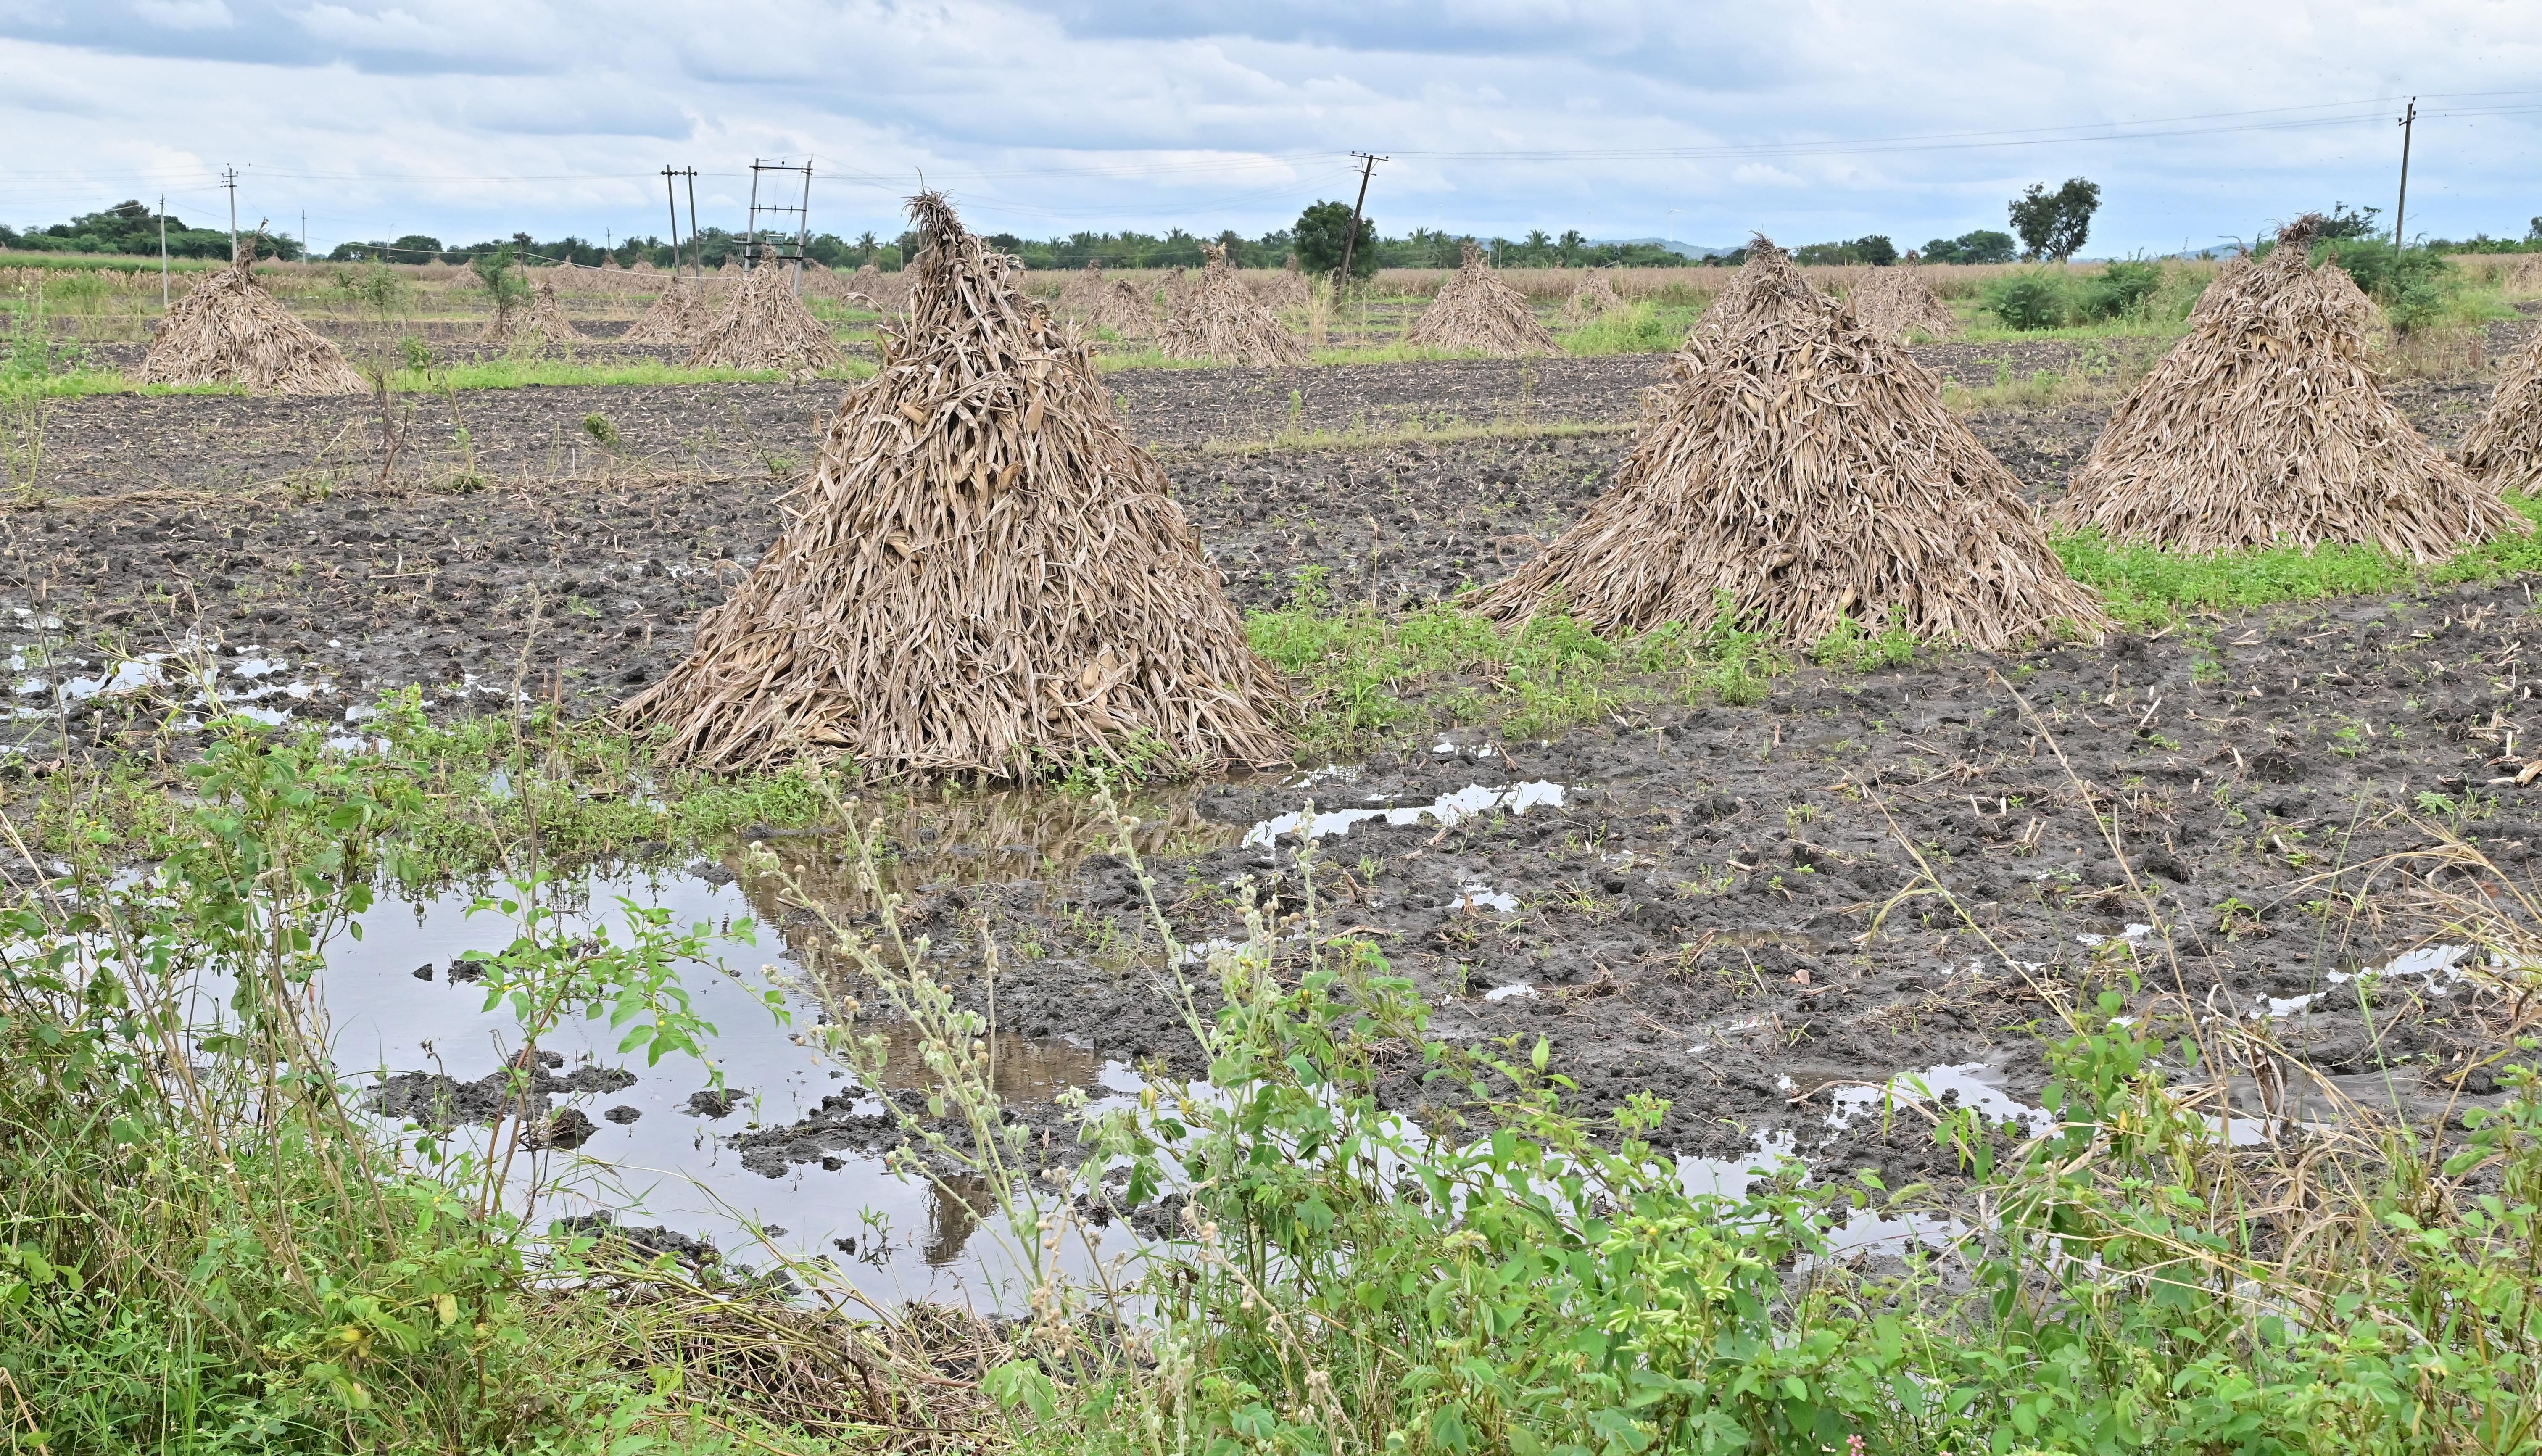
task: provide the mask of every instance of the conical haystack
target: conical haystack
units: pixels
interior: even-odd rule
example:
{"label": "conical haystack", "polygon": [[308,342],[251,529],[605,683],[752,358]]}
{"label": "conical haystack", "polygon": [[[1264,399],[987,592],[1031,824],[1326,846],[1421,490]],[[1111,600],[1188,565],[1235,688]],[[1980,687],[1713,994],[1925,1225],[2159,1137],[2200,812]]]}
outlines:
{"label": "conical haystack", "polygon": [[2505,290],[2519,293],[2542,292],[2542,256],[2528,255],[2517,262],[2505,274],[2502,281]]}
{"label": "conical haystack", "polygon": [[2067,627],[2095,634],[2107,623],[2094,597],[2067,576],[2014,479],[1942,403],[1940,381],[1897,345],[1865,331],[1844,306],[1812,287],[1780,250],[1757,238],[1736,287],[1726,289],[1657,394],[1656,412],[1607,493],[1538,558],[1485,595],[1482,610],[1507,620],[1559,609],[1602,631],[1641,632],[1672,621],[1703,629],[1721,616],[1800,645],[1819,641],[1849,616],[1876,630],[1894,620],[1914,636],[1993,650]]}
{"label": "conical haystack", "polygon": [[1923,278],[1920,267],[1891,266],[1874,268],[1852,291],[1849,300],[1858,321],[1873,334],[1892,343],[1906,343],[1913,334],[1934,340],[1947,339],[1958,331],[1958,319]]}
{"label": "conical haystack", "polygon": [[1296,256],[1293,252],[1286,257],[1282,270],[1253,288],[1256,296],[1265,307],[1277,312],[1303,312],[1311,306],[1311,294]]}
{"label": "conical haystack", "polygon": [[1008,264],[963,229],[940,193],[922,194],[911,207],[921,235],[910,316],[883,332],[881,372],[848,391],[827,431],[813,479],[786,501],[786,529],[729,600],[704,617],[690,657],[622,711],[629,722],[668,729],[668,755],[719,770],[847,757],[871,770],[1025,774],[1126,751],[1150,751],[1185,765],[1281,760],[1286,747],[1269,720],[1285,700],[1280,679],[1247,646],[1242,626],[1156,461],[1129,439],[1082,345],[1014,287]]}
{"label": "conical haystack", "polygon": [[660,275],[659,289],[649,307],[622,337],[622,342],[638,345],[693,346],[710,322],[694,286],[676,273]]}
{"label": "conical haystack", "polygon": [[582,338],[562,313],[552,276],[543,273],[527,304],[498,316],[489,326],[486,339],[509,347],[521,347],[573,342]]}
{"label": "conical haystack", "polygon": [[1477,246],[1466,244],[1460,268],[1449,277],[1404,338],[1406,343],[1418,345],[1471,351],[1506,357],[1558,354],[1562,350],[1552,335],[1534,318],[1524,295],[1496,278]]}
{"label": "conical haystack", "polygon": [[856,268],[849,284],[851,290],[866,299],[872,307],[886,314],[904,313],[908,305],[910,272],[906,269],[885,273],[869,261]]}
{"label": "conical haystack", "polygon": [[1614,288],[1605,269],[1593,268],[1585,271],[1565,303],[1562,314],[1566,324],[1577,327],[1627,307],[1625,301]]}
{"label": "conical haystack", "polygon": [[2487,412],[2465,436],[2458,451],[2465,470],[2487,487],[2501,492],[2527,493],[2542,492],[2542,330],[2537,330],[2524,347],[2502,364],[2499,381]]}
{"label": "conical haystack", "polygon": [[795,296],[790,269],[778,266],[759,268],[743,276],[703,336],[688,363],[691,368],[722,368],[809,375],[841,366],[845,356],[833,335]]}
{"label": "conical haystack", "polygon": [[367,386],[334,344],[295,318],[252,274],[258,236],[243,237],[231,266],[202,274],[155,326],[153,340],[136,376],[143,383],[201,385],[233,384],[252,392],[287,395],[360,394]]}
{"label": "conical haystack", "polygon": [[2306,216],[2282,232],[2274,252],[2218,277],[2189,333],[2117,410],[2050,519],[2067,529],[2095,528],[2108,538],[2202,553],[2288,544],[2372,544],[2416,562],[2440,560],[2459,548],[2526,525],[2498,496],[2427,443],[2385,397],[2364,358],[2363,337],[2370,313],[2356,289],[2323,277],[2305,259],[2316,217]]}
{"label": "conical haystack", "polygon": [[1227,262],[1225,248],[1204,244],[1205,265],[1201,276],[1173,300],[1173,314],[1158,337],[1159,349],[1169,357],[1204,359],[1223,364],[1247,366],[1304,365],[1311,359],[1305,343],[1282,325],[1278,318],[1253,297]]}
{"label": "conical haystack", "polygon": [[1099,261],[1089,260],[1081,270],[1069,277],[1063,285],[1059,297],[1059,310],[1071,317],[1090,323],[1102,306],[1102,300],[1109,289]]}

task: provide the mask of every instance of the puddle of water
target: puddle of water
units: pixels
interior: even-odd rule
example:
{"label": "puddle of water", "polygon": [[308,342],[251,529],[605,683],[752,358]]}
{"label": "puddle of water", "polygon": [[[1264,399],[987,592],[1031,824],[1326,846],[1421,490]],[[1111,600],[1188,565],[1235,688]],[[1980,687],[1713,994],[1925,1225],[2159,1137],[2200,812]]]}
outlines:
{"label": "puddle of water", "polygon": [[2255,1020],[2307,1015],[2316,1004],[2335,1004],[2337,989],[2364,975],[2385,978],[2420,977],[2428,980],[2428,995],[2442,997],[2467,974],[2466,963],[2477,955],[2473,947],[2437,944],[2422,947],[2399,956],[2379,967],[2368,967],[2354,971],[2332,968],[2323,973],[2326,989],[2291,997],[2261,996],[2259,1008],[2250,1013]]}
{"label": "puddle of water", "polygon": [[1933,1066],[1894,1076],[1884,1088],[1850,1087],[1837,1089],[1832,1096],[1833,1110],[1826,1119],[1827,1126],[1840,1130],[1850,1127],[1859,1116],[1876,1115],[1889,1107],[1912,1103],[1938,1103],[1948,1099],[1957,1106],[1976,1110],[1989,1124],[2017,1123],[2033,1136],[2056,1126],[2054,1113],[2013,1101],[2000,1085],[1998,1071],[1983,1062]]}
{"label": "puddle of water", "polygon": [[[680,968],[697,1012],[718,1030],[710,1050],[725,1071],[730,1111],[706,1117],[689,1101],[710,1084],[704,1066],[676,1055],[648,1068],[602,1020],[569,1019],[540,1042],[565,1058],[558,1077],[585,1068],[614,1069],[633,1079],[615,1090],[554,1096],[554,1108],[577,1107],[592,1121],[591,1135],[573,1150],[543,1153],[547,1176],[564,1175],[565,1188],[543,1196],[538,1217],[611,1211],[621,1225],[660,1224],[708,1240],[744,1264],[754,1262],[749,1225],[768,1228],[770,1244],[796,1258],[827,1258],[875,1298],[942,1297],[1013,1277],[1009,1241],[978,1236],[994,1205],[983,1188],[958,1195],[890,1176],[879,1157],[850,1151],[777,1169],[773,1178],[745,1167],[732,1135],[797,1123],[842,1093],[880,1111],[875,1091],[925,1090],[927,1073],[901,1032],[882,1088],[863,1088],[804,1042],[818,1008],[793,1000],[793,1026],[780,1026],[758,1002],[767,962],[789,960],[765,931],[755,947],[730,932],[756,914],[741,885],[671,874],[596,876],[579,887],[584,907],[564,916],[563,933],[622,920],[618,897],[670,911],[673,923],[716,926],[713,953],[731,971],[693,961]],[[338,1067],[350,1074],[427,1072],[469,1083],[498,1071],[519,1037],[507,1008],[486,1012],[481,989],[448,973],[469,950],[500,951],[515,929],[500,913],[467,914],[475,896],[455,891],[418,902],[384,903],[363,919],[364,939],[330,946],[325,987]],[[1137,1093],[1136,1073],[1082,1046],[1000,1037],[992,1076],[1000,1094],[1017,1103],[1046,1102],[1071,1086],[1113,1096]]]}
{"label": "puddle of water", "polygon": [[1468,911],[1478,908],[1485,908],[1504,913],[1516,912],[1520,907],[1516,895],[1492,889],[1488,884],[1480,882],[1468,882],[1459,885],[1459,898],[1457,907],[1459,911]]}
{"label": "puddle of water", "polygon": [[[1522,814],[1536,806],[1561,806],[1567,786],[1546,781],[1532,781],[1505,787],[1470,785],[1425,804],[1315,811],[1309,824],[1304,809],[1256,822],[1242,837],[1246,846],[1268,846],[1282,836],[1303,832],[1309,839],[1344,835],[1360,823],[1381,820],[1390,825],[1407,825],[1430,819],[1449,827],[1471,815],[1499,810]],[[1370,798],[1383,801],[1388,796],[1375,795]]]}
{"label": "puddle of water", "polygon": [[1536,995],[1535,989],[1531,985],[1523,983],[1514,983],[1493,988],[1483,993],[1482,999],[1489,1001],[1496,1001],[1533,998]]}

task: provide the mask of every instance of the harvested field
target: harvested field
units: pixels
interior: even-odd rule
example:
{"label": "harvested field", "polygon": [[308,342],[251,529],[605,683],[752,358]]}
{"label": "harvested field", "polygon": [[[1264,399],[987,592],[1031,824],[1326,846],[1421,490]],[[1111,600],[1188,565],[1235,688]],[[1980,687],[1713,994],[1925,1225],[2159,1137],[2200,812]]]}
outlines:
{"label": "harvested field", "polygon": [[[1665,1143],[1714,1153],[1826,1116],[1831,1083],[1978,1062],[2019,1101],[2036,1095],[2032,993],[1960,931],[1920,928],[1854,945],[1923,851],[2014,957],[2080,978],[2095,961],[2077,940],[2145,920],[2047,744],[2052,735],[2082,779],[2123,800],[2127,854],[2178,930],[2193,987],[2242,998],[2306,994],[2327,969],[2379,960],[2398,943],[2327,943],[2301,914],[2289,847],[2344,842],[2347,862],[2414,841],[2390,807],[2486,785],[2503,745],[2485,725],[2532,693],[2508,654],[2536,629],[2524,583],[2225,616],[2190,632],[2002,657],[1941,655],[1862,675],[1802,665],[1747,707],[1707,699],[1622,706],[1607,720],[1509,742],[1468,731],[1369,753],[1310,785],[1269,773],[1184,791],[1202,840],[1151,865],[1167,887],[1270,870],[1242,832],[1302,805],[1416,807],[1474,786],[1545,785],[1524,813],[1360,825],[1325,846],[1337,903],[1442,1005],[1456,1035],[1542,1035],[1600,1107],[1643,1087],[1674,1099]],[[522,695],[591,714],[659,676],[779,528],[774,500],[808,463],[836,385],[508,390],[462,396],[484,490],[437,490],[450,423],[418,413],[411,480],[371,484],[372,416],[357,402],[198,397],[78,400],[58,410],[47,500],[0,515],[0,595],[22,612],[9,646],[96,679],[112,659],[200,633],[253,703],[335,725],[390,687],[421,683],[436,719],[499,710]],[[1330,608],[1368,602],[1388,618],[1506,575],[1607,489],[1657,358],[1127,372],[1105,377],[1246,611],[1284,607],[1310,568]],[[965,902],[1050,952],[1001,973],[1000,1018],[1016,1032],[1084,1037],[1108,1055],[1179,1054],[1169,1016],[1091,940],[1133,933],[1119,867],[1097,858],[969,890],[921,881],[918,908],[959,964]],[[1970,423],[2034,497],[2055,492],[2099,431],[2108,403],[1979,410]],[[21,716],[32,754],[150,739],[167,705],[144,688]],[[2393,394],[2434,444],[2449,445],[2486,404],[2485,379],[2403,382]],[[2542,790],[2483,791],[2497,805],[2472,831],[2503,863],[2527,868],[2542,839]],[[2393,1002],[2407,1042],[2439,1068],[2469,1035],[2452,1006],[2410,993]],[[1935,1156],[1922,1130],[1846,1136],[1827,1165],[1917,1172]],[[1916,354],[1982,387],[1998,368],[2055,368],[2057,350],[1954,345]],[[1390,429],[1473,425],[1473,437],[1270,446],[1278,431]],[[2345,1024],[2306,1033],[2305,1054],[2342,1077],[2368,1066]],[[1193,938],[1228,932],[1226,904],[1198,897],[1176,910]],[[1509,691],[1485,672],[1432,684],[1434,697]],[[596,413],[620,431],[612,451],[582,429]],[[2045,736],[2009,694],[2008,681],[2048,720]]]}

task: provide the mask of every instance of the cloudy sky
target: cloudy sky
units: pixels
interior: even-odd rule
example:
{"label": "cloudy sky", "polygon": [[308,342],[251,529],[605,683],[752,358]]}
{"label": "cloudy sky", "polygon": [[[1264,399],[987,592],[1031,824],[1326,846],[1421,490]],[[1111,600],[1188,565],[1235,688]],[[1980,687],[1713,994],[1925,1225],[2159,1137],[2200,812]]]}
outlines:
{"label": "cloudy sky", "polygon": [[1945,6],[1859,0],[1668,4],[1637,0],[1274,0],[1236,7],[1186,0],[766,0],[746,7],[643,0],[0,0],[0,219],[36,223],[161,192],[187,221],[224,218],[219,169],[241,169],[240,214],[329,245],[420,230],[456,244],[523,229],[543,237],[664,232],[661,166],[698,167],[702,221],[739,227],[751,159],[812,160],[817,229],[897,231],[896,201],[924,179],[952,192],[975,226],[1036,237],[1113,228],[1259,231],[1289,223],[1309,200],[1349,196],[1353,149],[1383,152],[1368,209],[1389,235],[1417,225],[1517,237],[1530,227],[1727,245],[1757,229],[1791,244],[1883,231],[1904,246],[2004,221],[2004,200],[2025,183],[2088,175],[2106,189],[2090,254],[2202,247],[2341,199],[2391,207],[2401,100],[2421,97],[2409,214],[2413,234],[2521,233],[2542,207],[2542,7],[2522,0],[2328,4],[2310,0],[1964,0]]}

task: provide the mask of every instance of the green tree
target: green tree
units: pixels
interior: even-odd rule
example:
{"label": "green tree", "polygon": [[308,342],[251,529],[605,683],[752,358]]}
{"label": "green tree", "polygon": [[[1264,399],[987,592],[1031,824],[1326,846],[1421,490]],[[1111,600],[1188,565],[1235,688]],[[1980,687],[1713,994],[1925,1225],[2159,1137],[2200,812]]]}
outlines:
{"label": "green tree", "polygon": [[1303,270],[1309,273],[1332,273],[1341,268],[1346,250],[1350,252],[1352,276],[1360,280],[1372,276],[1378,268],[1376,223],[1367,217],[1360,219],[1356,243],[1352,245],[1352,207],[1337,201],[1318,201],[1303,211],[1294,229],[1295,248]]}
{"label": "green tree", "polygon": [[1889,267],[1898,261],[1898,251],[1892,240],[1884,235],[1866,235],[1852,245],[1862,261],[1875,267]]}
{"label": "green tree", "polygon": [[517,254],[513,244],[505,243],[473,259],[471,267],[494,300],[498,322],[527,300],[531,288],[517,264]]}
{"label": "green tree", "polygon": [[2100,202],[2100,186],[2082,178],[2070,179],[2053,192],[2043,184],[2033,184],[2008,206],[2010,223],[2025,245],[2027,257],[2063,263],[2080,250],[2088,236],[2090,222]]}

